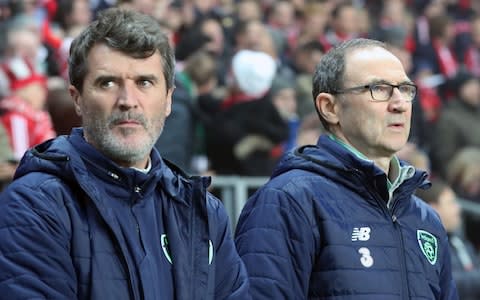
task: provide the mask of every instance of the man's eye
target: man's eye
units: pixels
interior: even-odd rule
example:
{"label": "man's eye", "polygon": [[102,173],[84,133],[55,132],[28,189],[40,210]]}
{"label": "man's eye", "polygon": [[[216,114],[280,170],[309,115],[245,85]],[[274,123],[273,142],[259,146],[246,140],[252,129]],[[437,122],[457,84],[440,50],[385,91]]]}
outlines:
{"label": "man's eye", "polygon": [[402,85],[401,87],[400,85],[400,89],[399,87],[401,93],[408,94],[415,94],[416,90],[416,87],[411,85]]}
{"label": "man's eye", "polygon": [[149,87],[153,85],[152,81],[148,80],[143,80],[139,81],[138,85],[142,87]]}
{"label": "man's eye", "polygon": [[377,84],[372,86],[372,90],[375,92],[382,93],[388,93],[390,88],[390,86],[389,85],[381,84]]}
{"label": "man's eye", "polygon": [[100,86],[103,88],[109,88],[113,86],[114,86],[114,82],[110,80],[106,80],[108,81],[104,81],[100,83]]}

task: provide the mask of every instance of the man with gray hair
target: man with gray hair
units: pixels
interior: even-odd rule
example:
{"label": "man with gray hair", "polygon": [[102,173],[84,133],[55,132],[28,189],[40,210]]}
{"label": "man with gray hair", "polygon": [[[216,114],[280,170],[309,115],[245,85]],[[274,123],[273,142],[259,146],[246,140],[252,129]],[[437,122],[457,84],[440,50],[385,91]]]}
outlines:
{"label": "man with gray hair", "polygon": [[69,67],[70,91],[77,112],[82,118],[82,127],[73,129],[71,133],[36,146],[24,155],[12,182],[0,197],[0,299],[183,299],[248,299],[248,278],[231,236],[228,217],[220,201],[208,192],[209,178],[190,177],[163,159],[153,147],[171,110],[174,76],[174,54],[167,37],[153,18],[133,11],[108,8],[71,43]]}
{"label": "man with gray hair", "polygon": [[246,265],[251,281],[252,298],[257,299],[353,299],[357,300],[438,299],[458,299],[451,273],[449,249],[446,234],[438,217],[430,207],[413,195],[416,188],[428,186],[427,174],[399,160],[395,155],[406,143],[409,134],[412,104],[416,94],[416,87],[407,75],[400,60],[377,41],[366,39],[353,39],[342,43],[325,54],[318,65],[313,80],[314,103],[319,117],[327,133],[321,136],[316,145],[303,146],[288,154],[279,164],[268,182],[249,199],[240,216],[236,231],[236,242],[239,253]]}

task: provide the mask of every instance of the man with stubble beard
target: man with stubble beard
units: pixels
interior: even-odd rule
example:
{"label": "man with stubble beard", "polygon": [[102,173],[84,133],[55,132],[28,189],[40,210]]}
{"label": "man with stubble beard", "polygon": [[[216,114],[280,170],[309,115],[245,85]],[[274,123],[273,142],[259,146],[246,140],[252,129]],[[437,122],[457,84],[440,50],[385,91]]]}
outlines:
{"label": "man with stubble beard", "polygon": [[73,129],[70,135],[56,138],[33,148],[24,155],[13,181],[0,197],[0,298],[5,299],[206,299],[248,299],[248,281],[245,268],[236,251],[230,232],[228,216],[219,201],[207,192],[210,178],[189,177],[161,157],[153,147],[171,110],[174,76],[174,58],[172,49],[157,22],[151,18],[136,12],[117,9],[107,9],[73,41],[70,51],[69,69],[70,91],[77,112],[82,118],[82,127]]}

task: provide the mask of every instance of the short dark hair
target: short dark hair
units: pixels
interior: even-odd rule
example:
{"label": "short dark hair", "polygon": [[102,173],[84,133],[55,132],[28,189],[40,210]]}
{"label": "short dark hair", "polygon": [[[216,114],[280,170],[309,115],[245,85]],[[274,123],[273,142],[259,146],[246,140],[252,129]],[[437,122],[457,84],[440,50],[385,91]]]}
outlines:
{"label": "short dark hair", "polygon": [[146,58],[152,56],[157,50],[162,57],[163,69],[167,89],[174,87],[174,77],[175,59],[173,50],[169,43],[169,40],[159,24],[155,19],[147,15],[131,10],[116,8],[109,8],[100,12],[97,19],[88,26],[71,44],[69,62],[69,79],[71,84],[80,92],[82,92],[84,80],[88,70],[88,64],[87,60],[90,50],[97,44],[104,44],[111,48],[122,52],[134,58]]}
{"label": "short dark hair", "polygon": [[328,124],[322,117],[315,104],[315,100],[318,95],[323,92],[328,93],[332,93],[343,88],[344,74],[346,66],[346,55],[352,51],[363,48],[376,47],[386,48],[386,45],[382,42],[376,40],[363,38],[356,38],[345,41],[339,44],[324,54],[318,64],[314,73],[312,83],[312,92],[314,104],[323,126],[328,130]]}

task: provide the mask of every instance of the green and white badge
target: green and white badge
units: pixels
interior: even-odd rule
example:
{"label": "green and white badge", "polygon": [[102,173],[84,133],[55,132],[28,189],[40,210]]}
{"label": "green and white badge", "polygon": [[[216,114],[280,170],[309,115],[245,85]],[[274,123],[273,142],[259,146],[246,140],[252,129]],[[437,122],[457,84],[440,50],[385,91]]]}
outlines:
{"label": "green and white badge", "polygon": [[422,230],[417,230],[417,238],[420,248],[430,264],[434,265],[435,264],[437,260],[438,250],[438,245],[437,238],[432,234],[426,231]]}

